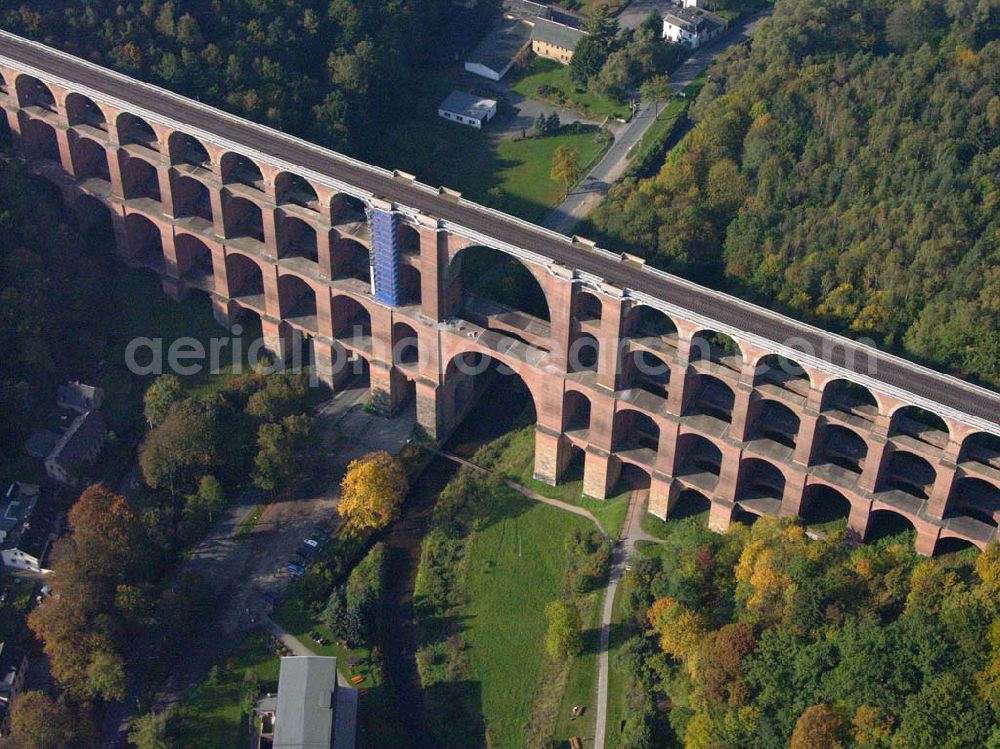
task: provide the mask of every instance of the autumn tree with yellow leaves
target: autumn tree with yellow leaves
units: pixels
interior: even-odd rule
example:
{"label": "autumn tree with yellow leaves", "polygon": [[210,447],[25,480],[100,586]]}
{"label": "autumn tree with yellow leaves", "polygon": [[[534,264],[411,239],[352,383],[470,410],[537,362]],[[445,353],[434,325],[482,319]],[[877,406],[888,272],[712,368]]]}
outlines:
{"label": "autumn tree with yellow leaves", "polygon": [[351,462],[341,483],[342,495],[338,510],[348,527],[357,531],[377,530],[385,527],[398,516],[402,501],[408,489],[408,480],[405,469],[399,460],[385,451],[375,451]]}

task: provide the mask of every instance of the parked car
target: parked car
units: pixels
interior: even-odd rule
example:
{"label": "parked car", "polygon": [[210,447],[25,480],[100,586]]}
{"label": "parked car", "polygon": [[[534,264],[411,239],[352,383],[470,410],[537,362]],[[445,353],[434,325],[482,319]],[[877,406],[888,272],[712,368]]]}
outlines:
{"label": "parked car", "polygon": [[286,563],[286,570],[294,576],[299,576],[303,574],[305,570],[305,568],[295,560],[291,560]]}
{"label": "parked car", "polygon": [[317,549],[319,547],[320,543],[318,539],[314,537],[310,537],[305,539],[303,543],[307,546],[313,549]]}

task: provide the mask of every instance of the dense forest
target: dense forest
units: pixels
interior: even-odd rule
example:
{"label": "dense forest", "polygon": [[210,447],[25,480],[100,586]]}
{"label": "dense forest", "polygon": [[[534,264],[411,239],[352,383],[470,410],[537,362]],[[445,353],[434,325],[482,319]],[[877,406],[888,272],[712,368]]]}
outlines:
{"label": "dense forest", "polygon": [[996,386],[1000,383],[1000,75],[1000,4],[995,0],[833,0],[777,0],[773,17],[759,27],[751,47],[736,47],[711,69],[709,78],[691,112],[695,125],[653,178],[617,184],[595,216],[596,228],[611,245],[636,247],[655,265],[729,290],[803,319],[849,333],[871,336],[893,349]]}
{"label": "dense forest", "polygon": [[422,71],[454,57],[496,11],[500,3],[487,0],[471,11],[453,8],[450,0],[174,0],[63,0],[41,4],[22,0],[0,0],[0,23],[4,28],[312,141],[382,163],[389,129],[420,100]]}
{"label": "dense forest", "polygon": [[667,542],[635,562],[627,580],[626,628],[632,633],[616,657],[616,667],[630,674],[626,726],[618,749],[684,746],[691,749],[994,749],[1000,745],[1000,546],[980,554],[971,550],[927,560],[912,552],[912,535],[900,534],[860,548],[844,544],[839,533],[819,542],[806,538],[804,529],[787,521],[761,520],[751,527],[739,525],[720,536],[695,523],[676,529]]}

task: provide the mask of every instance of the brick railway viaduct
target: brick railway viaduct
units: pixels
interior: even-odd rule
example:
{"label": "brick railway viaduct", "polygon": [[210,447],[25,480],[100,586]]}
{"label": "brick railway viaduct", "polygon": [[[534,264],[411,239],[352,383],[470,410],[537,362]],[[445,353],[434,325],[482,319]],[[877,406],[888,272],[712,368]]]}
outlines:
{"label": "brick railway viaduct", "polygon": [[[316,370],[335,383],[347,360],[366,363],[375,402],[387,413],[414,397],[419,423],[433,437],[444,438],[473,404],[477,380],[462,370],[486,361],[507,364],[529,389],[537,412],[535,477],[554,485],[582,455],[584,493],[604,499],[624,472],[650,484],[649,511],[662,518],[701,503],[715,531],[750,516],[847,517],[849,529],[864,539],[882,516],[899,515],[915,527],[920,554],[969,543],[981,548],[996,537],[1000,511],[1000,395],[642,266],[641,261],[552,233],[420,183],[409,175],[378,169],[0,31],[0,129],[34,173],[51,181],[83,221],[107,221],[124,262],[156,271],[171,295],[208,294],[221,324],[257,316],[269,348],[282,357],[295,337],[308,337]],[[535,305],[501,303],[483,297],[507,284],[507,301],[535,297]]]}

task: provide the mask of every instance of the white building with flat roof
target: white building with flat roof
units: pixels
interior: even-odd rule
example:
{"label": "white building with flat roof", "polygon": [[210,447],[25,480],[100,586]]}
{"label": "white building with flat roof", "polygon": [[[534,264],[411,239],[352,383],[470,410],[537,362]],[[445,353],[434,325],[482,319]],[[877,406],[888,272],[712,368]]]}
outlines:
{"label": "white building with flat roof", "polygon": [[492,99],[477,96],[458,91],[452,91],[439,106],[438,111],[439,116],[445,119],[475,128],[480,129],[496,115],[497,109],[497,102]]}

